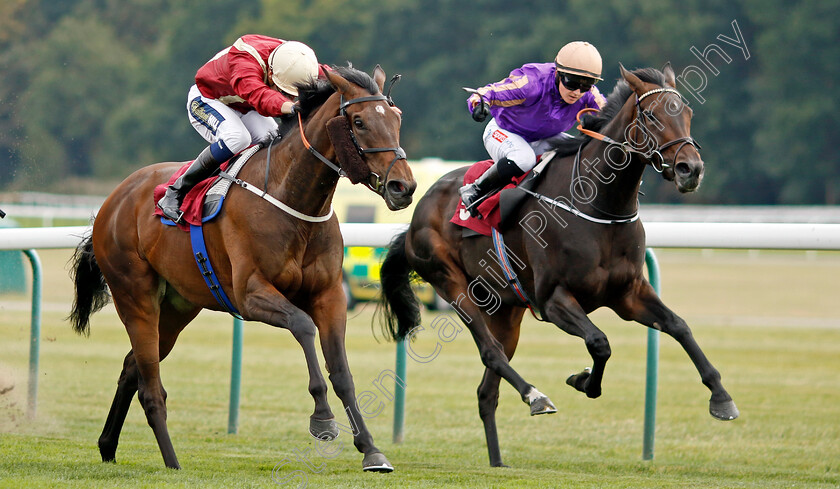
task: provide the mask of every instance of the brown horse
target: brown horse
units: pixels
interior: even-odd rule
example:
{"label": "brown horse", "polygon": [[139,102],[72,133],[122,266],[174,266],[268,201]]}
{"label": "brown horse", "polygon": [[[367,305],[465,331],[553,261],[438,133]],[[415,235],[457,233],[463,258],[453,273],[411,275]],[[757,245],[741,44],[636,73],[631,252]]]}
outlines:
{"label": "brown horse", "polygon": [[[571,376],[566,382],[592,399],[601,395],[601,380],[611,350],[606,335],[587,318],[588,313],[602,306],[610,307],[621,317],[670,334],[681,344],[698,370],[703,383],[711,390],[710,412],[716,419],[736,419],[738,410],[721,383],[720,376],[698,346],[684,321],[665,306],[643,275],[645,234],[637,213],[639,188],[644,170],[649,163],[682,192],[695,191],[703,177],[703,163],[689,130],[692,112],[675,89],[674,71],[667,64],[662,71],[645,69],[629,72],[621,68],[622,76],[601,113],[584,121],[584,132],[593,136],[566,142],[527,191],[519,189],[503,191],[526,196],[503,231],[512,263],[525,297],[543,317],[567,333],[583,338],[593,361],[592,368]],[[396,237],[381,269],[382,295],[380,303],[386,334],[398,339],[413,336],[412,329],[419,324],[418,306],[409,286],[410,271],[414,270],[454,307],[473,336],[486,369],[478,390],[479,415],[483,421],[491,466],[502,466],[495,421],[500,377],[509,382],[530,406],[532,415],[556,412],[550,400],[525,380],[509,365],[517,345],[526,304],[515,294],[496,259],[489,236],[464,237],[462,228],[449,221],[459,203],[459,193],[466,169],[458,169],[442,177],[417,204],[408,232]]]}
{"label": "brown horse", "polygon": [[[330,380],[349,417],[356,448],[364,454],[363,469],[390,472],[393,468],[375,445],[358,407],[345,350],[346,302],[342,287],[343,242],[336,216],[331,215],[331,202],[340,173],[352,175],[379,193],[392,211],[409,206],[416,184],[399,143],[400,114],[382,92],[386,75],[378,65],[372,77],[350,67],[337,67],[326,78],[300,87],[301,123],[284,124],[282,137],[256,154],[238,175],[241,180],[259,188],[267,182],[267,194],[291,209],[287,213],[251,193],[232,188],[221,214],[203,226],[210,260],[230,301],[245,319],[288,329],[303,348],[309,376],[309,391],[316,402],[309,429],[313,437],[330,440],[339,434],[327,397],[327,385],[319,367],[315,343],[318,334]],[[160,379],[159,364],[170,352],[178,336],[202,309],[223,310],[203,279],[192,254],[189,234],[162,224],[154,212],[153,189],[168,180],[182,163],[163,163],[140,169],[121,183],[105,201],[94,222],[92,235],[79,246],[74,267],[76,298],[70,318],[77,333],[89,332],[89,316],[108,302],[107,286],[130,338],[131,350],[125,359],[116,394],[98,444],[103,461],[114,461],[120,432],[133,397],[136,392],[168,468],[180,468],[166,425],[166,393]]]}

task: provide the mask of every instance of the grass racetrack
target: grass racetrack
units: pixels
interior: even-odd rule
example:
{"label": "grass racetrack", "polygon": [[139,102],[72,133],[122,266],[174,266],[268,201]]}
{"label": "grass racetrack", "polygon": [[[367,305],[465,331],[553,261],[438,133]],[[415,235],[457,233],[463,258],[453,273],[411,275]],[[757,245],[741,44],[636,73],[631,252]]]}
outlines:
{"label": "grass racetrack", "polygon": [[[70,250],[41,251],[44,275],[38,414],[33,421],[25,417],[30,322],[28,293],[0,295],[0,488],[104,487],[306,487],[317,488],[438,487],[759,488],[840,488],[840,311],[837,306],[840,253],[659,250],[664,301],[687,321],[742,413],[732,422],[717,421],[708,414],[708,393],[690,360],[672,338],[662,335],[661,343],[655,459],[641,461],[644,396],[646,329],[600,310],[591,316],[610,338],[613,355],[607,367],[601,398],[592,401],[564,384],[566,377],[591,363],[582,341],[527,316],[513,368],[556,403],[558,414],[532,417],[513,389],[503,382],[497,416],[503,459],[511,468],[490,468],[475,393],[483,371],[475,346],[466,328],[426,364],[409,359],[405,442],[392,444],[393,404],[382,395],[383,411],[367,421],[377,443],[397,470],[391,474],[362,473],[360,456],[346,432],[330,444],[316,442],[306,431],[314,403],[309,395],[302,352],[289,332],[250,322],[245,327],[239,434],[227,435],[232,318],[205,310],[183,333],[171,356],[160,367],[168,397],[169,428],[183,471],[166,470],[153,436],[136,399],[125,423],[115,464],[101,464],[96,444],[112,399],[123,358],[129,349],[128,338],[111,305],[93,317],[90,338],[75,336],[66,320],[73,294],[65,266]],[[370,323],[373,304],[362,304],[349,314],[347,348],[357,392],[378,392],[373,382],[385,369],[394,369],[395,345],[373,339]],[[431,355],[437,342],[429,327],[411,347],[420,355]],[[347,424],[339,400],[330,392],[331,405],[340,422]],[[435,315],[425,313],[423,326],[430,325]]]}

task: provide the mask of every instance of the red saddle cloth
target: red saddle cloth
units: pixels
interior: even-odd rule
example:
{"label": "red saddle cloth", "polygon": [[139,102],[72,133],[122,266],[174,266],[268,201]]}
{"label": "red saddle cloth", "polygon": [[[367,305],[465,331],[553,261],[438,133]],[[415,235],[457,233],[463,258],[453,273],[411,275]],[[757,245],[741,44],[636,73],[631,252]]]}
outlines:
{"label": "red saddle cloth", "polygon": [[[181,209],[184,213],[181,221],[177,226],[182,230],[188,232],[190,225],[201,225],[202,219],[202,209],[205,196],[216,180],[217,176],[215,175],[200,182],[189,191],[184,198]],[[164,217],[162,211],[157,207],[157,203],[163,196],[168,186],[174,183],[176,179],[182,175],[192,163],[192,161],[186,163],[174,173],[167,183],[156,186],[153,194],[154,204],[154,212],[156,216]],[[230,160],[221,165],[221,170],[226,170],[230,164]]]}
{"label": "red saddle cloth", "polygon": [[[453,217],[449,221],[455,224],[467,228],[486,236],[491,236],[491,229],[498,228],[501,218],[501,214],[499,208],[500,190],[483,201],[479,204],[478,209],[479,213],[484,217],[480,219],[472,217],[466,209],[462,201],[459,202]],[[475,182],[482,174],[494,164],[493,160],[483,160],[475,163],[469,168],[464,177],[464,185]],[[503,189],[513,188],[521,182],[529,173],[525,173],[524,175],[514,178],[510,184],[506,185]]]}

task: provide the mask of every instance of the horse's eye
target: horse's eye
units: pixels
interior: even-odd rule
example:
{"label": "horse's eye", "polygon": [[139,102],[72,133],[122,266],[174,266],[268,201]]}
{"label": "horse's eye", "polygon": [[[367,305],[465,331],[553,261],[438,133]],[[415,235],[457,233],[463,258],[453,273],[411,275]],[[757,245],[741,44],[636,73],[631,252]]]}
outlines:
{"label": "horse's eye", "polygon": [[365,125],[362,119],[360,118],[355,118],[353,122],[354,122],[355,127],[360,130],[365,128]]}

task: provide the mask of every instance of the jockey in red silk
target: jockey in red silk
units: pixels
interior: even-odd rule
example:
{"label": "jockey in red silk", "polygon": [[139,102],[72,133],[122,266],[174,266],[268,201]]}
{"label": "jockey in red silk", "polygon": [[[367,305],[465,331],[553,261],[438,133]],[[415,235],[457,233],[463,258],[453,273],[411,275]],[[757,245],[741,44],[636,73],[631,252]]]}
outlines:
{"label": "jockey in red silk", "polygon": [[570,136],[564,133],[573,127],[577,113],[584,108],[600,108],[607,102],[594,85],[601,79],[602,60],[596,48],[589,43],[576,41],[563,46],[552,63],[529,63],[512,71],[506,79],[482,87],[468,99],[468,108],[474,120],[482,123],[488,115],[492,116],[483,133],[484,145],[495,164],[473,183],[462,187],[459,191],[463,202],[472,215],[478,216],[474,204],[484,196],[503,187],[514,177],[520,176],[534,167],[538,155],[551,148],[554,143]]}
{"label": "jockey in red silk", "polygon": [[240,37],[233,45],[219,52],[198,70],[195,81],[188,94],[187,111],[192,126],[211,144],[200,153],[184,174],[168,187],[164,196],[157,204],[166,217],[176,222],[182,218],[180,206],[186,193],[195,185],[215,172],[221,164],[237,153],[277,130],[278,125],[274,118],[295,113],[296,107],[293,99],[299,94],[296,85],[324,76],[325,67],[319,64],[314,51],[303,43],[253,34]]}

